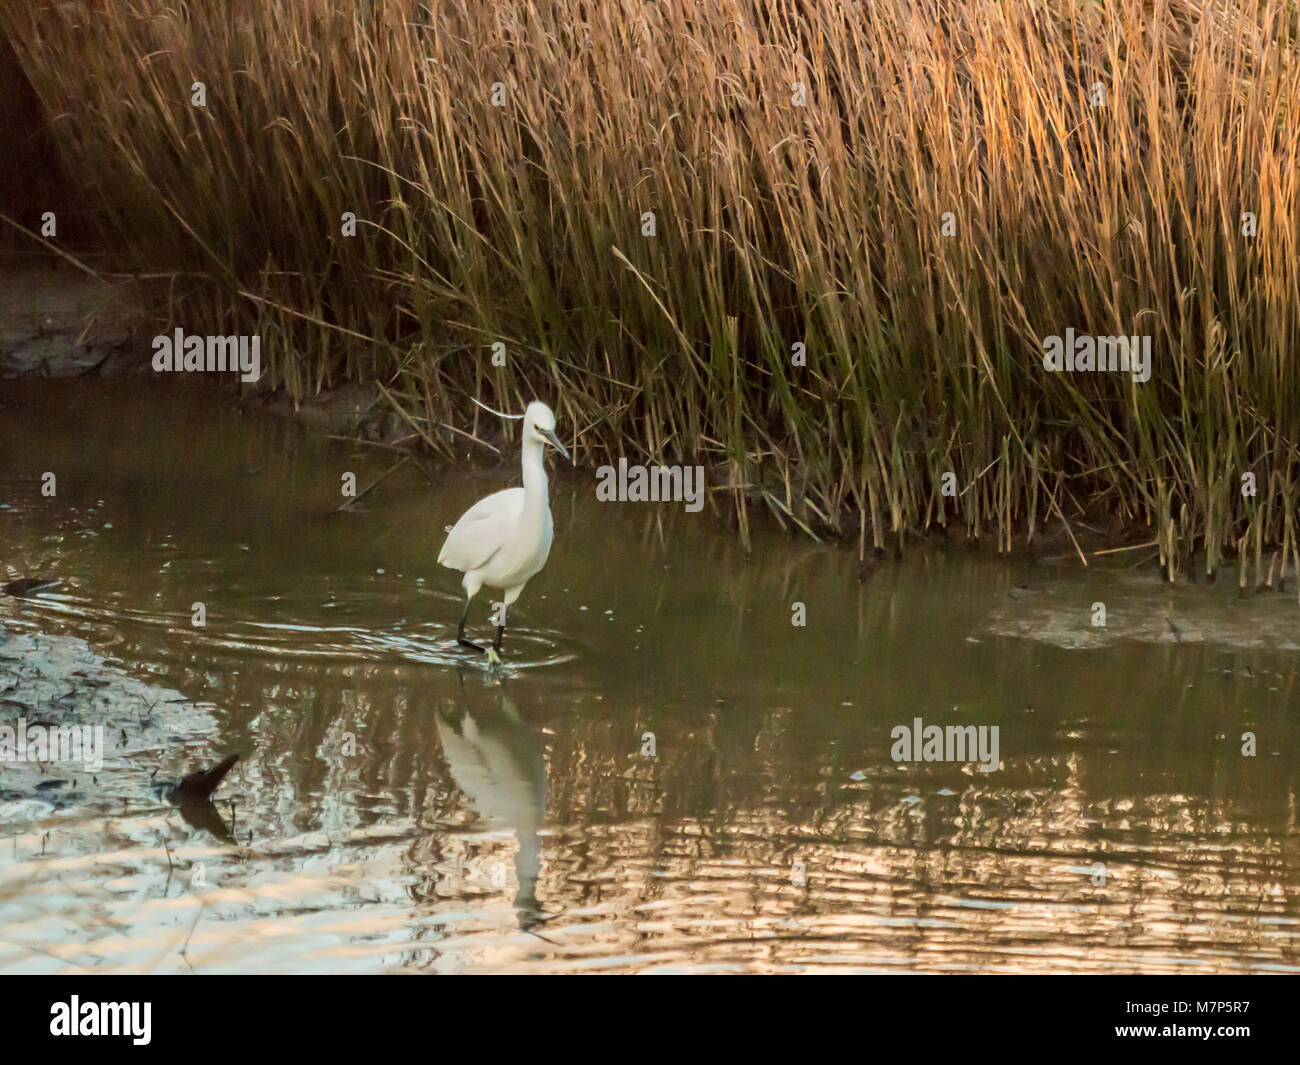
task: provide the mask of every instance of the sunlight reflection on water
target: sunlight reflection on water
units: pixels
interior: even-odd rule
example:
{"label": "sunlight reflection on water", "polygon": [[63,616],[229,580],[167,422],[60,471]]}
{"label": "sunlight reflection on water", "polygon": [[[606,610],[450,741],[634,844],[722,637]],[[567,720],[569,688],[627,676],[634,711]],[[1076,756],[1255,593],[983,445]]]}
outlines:
{"label": "sunlight reflection on water", "polygon": [[[1090,572],[920,551],[860,581],[853,551],[815,547],[756,529],[752,561],[710,515],[594,502],[586,481],[555,478],[553,557],[513,610],[502,672],[456,649],[457,578],[434,564],[443,529],[473,498],[518,476],[510,466],[447,475],[431,486],[414,471],[387,479],[359,513],[335,514],[339,469],[377,477],[389,456],[303,435],[289,423],[213,410],[202,394],[101,382],[19,383],[0,418],[0,532],[7,577],[54,571],[66,584],[48,597],[0,603],[0,719],[49,712],[64,693],[128,740],[96,781],[66,765],[41,766],[44,788],[0,765],[0,970],[297,971],[1296,971],[1300,924],[1294,659],[1284,644],[1292,595],[1238,601],[1230,589],[1166,588],[1126,570]],[[892,760],[891,729],[913,721],[999,726],[1001,768]],[[230,752],[243,755],[214,806],[231,842],[190,823],[151,786]],[[1087,624],[1093,601],[1110,602],[1112,624],[1103,637]],[[41,498],[36,470],[61,469],[59,499]],[[68,639],[56,656],[23,643],[36,633]],[[1196,640],[1160,638],[1169,611]],[[490,636],[485,602],[471,618],[471,635]],[[1241,757],[1242,732],[1258,736],[1257,757]],[[807,627],[790,625],[793,602],[808,605]],[[120,428],[142,401],[152,417]]]}

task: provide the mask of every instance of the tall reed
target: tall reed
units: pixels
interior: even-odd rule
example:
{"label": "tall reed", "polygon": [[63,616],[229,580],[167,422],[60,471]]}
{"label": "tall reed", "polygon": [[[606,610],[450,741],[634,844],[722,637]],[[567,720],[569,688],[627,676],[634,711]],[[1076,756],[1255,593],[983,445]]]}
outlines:
{"label": "tall reed", "polygon": [[[539,395],[556,400],[584,460],[706,461],[747,534],[746,508],[757,505],[810,534],[855,535],[861,551],[950,522],[1008,548],[1016,536],[1088,512],[1151,527],[1171,566],[1201,547],[1210,571],[1247,536],[1295,551],[1292,508],[1300,457],[1300,384],[1292,354],[1300,337],[1300,82],[1295,4],[1037,0],[872,0],[868,2],[559,0],[331,3],[327,0],[118,0],[111,4],[50,0],[0,9],[68,163],[104,214],[131,269],[173,275],[186,325],[262,332],[271,382],[302,398],[346,380],[375,380],[436,447],[479,417],[467,396],[506,406]],[[1153,376],[1044,371],[1042,339],[1070,328],[1080,334],[1152,336]],[[357,236],[341,235],[345,211],[358,217]],[[206,107],[191,105],[193,82],[205,84]],[[1258,495],[1242,495],[1244,473],[1255,473]],[[505,368],[490,359],[496,341],[506,344]]]}

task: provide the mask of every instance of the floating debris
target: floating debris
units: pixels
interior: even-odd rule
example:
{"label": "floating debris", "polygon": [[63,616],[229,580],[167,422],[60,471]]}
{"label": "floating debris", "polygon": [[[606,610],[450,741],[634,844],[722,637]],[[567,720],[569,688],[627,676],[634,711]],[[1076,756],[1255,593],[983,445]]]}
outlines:
{"label": "floating debris", "polygon": [[14,597],[25,598],[51,590],[61,584],[61,578],[24,578],[9,582],[0,588],[0,592]]}

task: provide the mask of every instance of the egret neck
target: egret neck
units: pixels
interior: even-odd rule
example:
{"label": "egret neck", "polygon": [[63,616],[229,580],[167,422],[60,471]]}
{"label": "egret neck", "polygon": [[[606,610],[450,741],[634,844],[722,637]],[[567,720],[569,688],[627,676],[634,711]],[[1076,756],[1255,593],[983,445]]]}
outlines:
{"label": "egret neck", "polygon": [[522,459],[523,485],[525,493],[525,512],[531,515],[539,513],[548,504],[548,481],[543,462],[543,442],[525,437],[522,444]]}

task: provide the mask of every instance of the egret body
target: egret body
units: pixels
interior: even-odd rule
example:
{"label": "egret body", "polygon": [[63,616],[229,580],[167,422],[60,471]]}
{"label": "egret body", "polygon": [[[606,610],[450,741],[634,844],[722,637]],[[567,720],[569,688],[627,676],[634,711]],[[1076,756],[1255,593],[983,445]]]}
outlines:
{"label": "egret body", "polygon": [[555,416],[544,403],[536,401],[528,406],[523,417],[522,450],[523,486],[499,491],[475,503],[452,527],[438,557],[439,564],[464,572],[462,584],[468,597],[456,631],[459,644],[480,652],[485,650],[465,637],[465,626],[470,603],[484,585],[503,591],[503,605],[489,657],[495,659],[501,648],[506,624],[506,611],[517,600],[528,580],[541,571],[549,555],[553,530],[543,458],[544,445],[550,444],[568,459],[569,455],[555,434]]}

